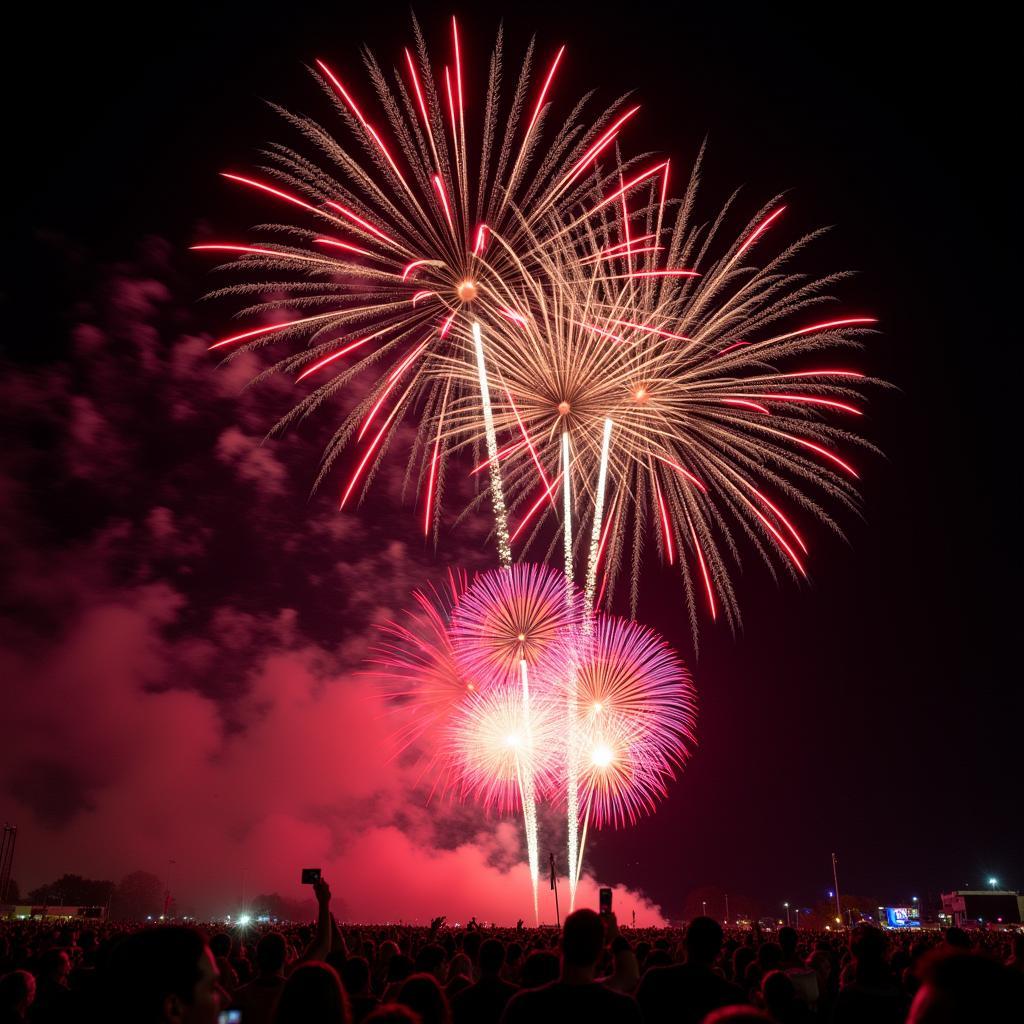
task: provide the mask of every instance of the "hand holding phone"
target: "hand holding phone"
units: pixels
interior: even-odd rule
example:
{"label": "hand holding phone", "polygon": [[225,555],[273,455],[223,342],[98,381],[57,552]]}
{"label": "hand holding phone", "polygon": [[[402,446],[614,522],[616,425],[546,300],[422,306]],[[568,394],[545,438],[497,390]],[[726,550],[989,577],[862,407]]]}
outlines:
{"label": "hand holding phone", "polygon": [[606,916],[612,913],[612,888],[601,888],[599,891],[599,912],[602,916]]}

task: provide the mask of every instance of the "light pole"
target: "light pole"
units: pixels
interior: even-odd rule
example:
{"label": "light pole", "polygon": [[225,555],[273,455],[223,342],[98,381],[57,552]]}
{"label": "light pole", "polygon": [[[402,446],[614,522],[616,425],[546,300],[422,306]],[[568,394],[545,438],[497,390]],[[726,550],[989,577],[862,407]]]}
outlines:
{"label": "light pole", "polygon": [[725,895],[725,923],[727,927],[729,923],[729,897],[727,893]]}
{"label": "light pole", "polygon": [[837,859],[834,851],[832,854],[832,861],[834,880],[834,890],[836,906],[836,914],[841,924],[841,918],[842,914],[841,910],[840,893],[838,884],[837,869]]}
{"label": "light pole", "polygon": [[706,916],[706,900],[702,900],[702,916]]}
{"label": "light pole", "polygon": [[790,906],[788,902],[784,902],[784,906],[786,910],[786,919],[787,927],[789,927],[791,922],[790,921]]}
{"label": "light pole", "polygon": [[164,901],[164,916],[168,918],[171,917],[169,913],[171,901],[171,871],[172,865],[176,865],[176,861],[172,859],[168,859]]}
{"label": "light pole", "polygon": [[799,907],[795,908],[796,922],[796,929],[799,930],[799,921],[800,911]]}

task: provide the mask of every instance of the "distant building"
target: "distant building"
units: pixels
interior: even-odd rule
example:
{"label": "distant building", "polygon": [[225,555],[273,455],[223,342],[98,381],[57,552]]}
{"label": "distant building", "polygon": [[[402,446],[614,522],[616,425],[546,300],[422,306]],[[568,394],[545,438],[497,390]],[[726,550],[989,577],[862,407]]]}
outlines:
{"label": "distant building", "polygon": [[0,919],[48,919],[94,921],[106,918],[106,906],[66,906],[31,904],[0,904]]}
{"label": "distant building", "polygon": [[997,925],[1016,925],[1024,921],[1024,896],[1014,891],[986,890],[958,890],[941,896],[943,913],[940,917],[958,926]]}

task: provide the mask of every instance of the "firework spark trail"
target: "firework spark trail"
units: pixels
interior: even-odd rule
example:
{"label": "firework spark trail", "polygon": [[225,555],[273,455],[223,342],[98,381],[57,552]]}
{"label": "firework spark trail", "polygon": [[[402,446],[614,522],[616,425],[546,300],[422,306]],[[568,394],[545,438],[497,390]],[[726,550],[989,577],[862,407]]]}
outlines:
{"label": "firework spark trail", "polygon": [[[596,578],[601,539],[611,437],[613,422],[609,417],[604,420],[594,515],[588,559],[584,598],[585,605],[582,632],[585,643],[592,635],[595,604]],[[567,814],[568,840],[568,860],[570,867],[570,911],[573,907],[584,852],[587,824],[587,820],[584,816],[582,839],[578,839],[578,791],[574,794],[567,794],[567,806],[571,805]],[[578,752],[574,742],[569,749],[569,758],[574,768],[570,788],[578,783],[579,763]],[[574,671],[570,697],[572,708],[577,704],[576,680]],[[590,815],[588,803],[586,814]]]}
{"label": "firework spark trail", "polygon": [[563,536],[564,570],[567,587],[567,601],[573,592],[574,570],[572,524],[572,510],[571,465],[570,444],[568,431],[563,431],[561,437],[562,472],[563,488]]}
{"label": "firework spark trail", "polygon": [[[566,732],[566,753],[567,851],[569,864],[570,912],[573,910],[578,873],[571,868],[577,861],[578,797],[578,781],[579,769],[577,753],[576,718],[576,661],[574,645],[570,645],[567,661],[567,700],[568,722]],[[561,436],[562,456],[564,569],[566,581],[566,601],[574,600],[574,579],[572,523],[571,462],[569,435],[568,431],[563,431]]]}
{"label": "firework spark trail", "polygon": [[479,391],[482,408],[489,467],[490,484],[497,542],[500,564],[505,568],[511,567],[512,555],[508,531],[507,512],[504,499],[498,450],[480,324],[474,320],[471,327],[479,382]]}
{"label": "firework spark trail", "polygon": [[[539,853],[535,787],[531,765],[527,764],[522,771],[522,799],[525,829],[534,905],[535,923],[539,926]],[[519,663],[522,689],[524,741],[528,750],[532,751],[533,745],[532,729],[530,713],[530,694],[528,667],[526,659],[521,659]]]}
{"label": "firework spark trail", "polygon": [[595,606],[596,579],[602,530],[605,496],[607,484],[611,436],[614,421],[607,417],[604,422],[595,503],[594,514],[587,568],[587,573],[584,593],[585,597],[585,609],[584,630],[588,629],[588,620],[592,617]]}
{"label": "firework spark trail", "polygon": [[[502,488],[501,475],[480,324],[474,320],[471,327],[479,379],[480,396],[485,427],[493,510],[500,563],[504,569],[511,569],[512,555],[508,532],[507,515]],[[535,914],[535,922],[539,925],[539,857],[536,800],[532,770],[527,766],[522,772],[521,781],[523,814]],[[533,747],[529,732],[529,689],[527,661],[520,658],[524,720],[527,731],[526,740],[528,747]]]}

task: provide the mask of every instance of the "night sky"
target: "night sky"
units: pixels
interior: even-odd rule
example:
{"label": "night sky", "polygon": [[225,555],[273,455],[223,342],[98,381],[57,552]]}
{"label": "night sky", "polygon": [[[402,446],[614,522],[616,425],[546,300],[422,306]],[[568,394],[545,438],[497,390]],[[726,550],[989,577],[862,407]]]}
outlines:
{"label": "night sky", "polygon": [[[384,761],[387,725],[374,717],[360,667],[368,624],[399,612],[414,587],[453,565],[490,565],[485,523],[444,531],[437,553],[425,547],[401,490],[401,463],[383,474],[357,517],[336,513],[336,479],[310,498],[325,421],[259,446],[290,392],[284,383],[242,392],[251,364],[220,370],[204,346],[224,329],[231,309],[200,301],[212,277],[185,247],[211,230],[238,238],[268,211],[225,187],[216,172],[254,164],[259,146],[285,133],[262,99],[310,110],[322,102],[303,65],[322,55],[361,83],[360,43],[391,60],[409,40],[407,6],[382,2],[364,5],[183,4],[20,14],[3,64],[8,169],[3,279],[0,665],[5,681],[0,817],[20,825],[15,874],[25,889],[69,870],[105,878],[178,861],[180,904],[222,910],[241,891],[290,891],[305,857],[333,865],[355,913],[397,915],[382,875],[391,870],[414,915],[480,906],[421,892],[432,885],[463,887],[484,904],[497,875],[515,860],[514,834],[464,808],[425,808],[411,796],[412,769]],[[895,387],[875,392],[861,428],[885,455],[859,454],[865,514],[840,516],[847,540],[814,530],[810,584],[776,583],[753,556],[737,578],[744,628],[706,630],[695,653],[677,578],[650,563],[639,614],[684,653],[700,690],[699,750],[657,814],[627,832],[602,832],[590,845],[590,871],[644,895],[672,918],[700,886],[746,895],[770,912],[785,899],[810,906],[831,886],[830,852],[839,853],[842,890],[894,903],[996,878],[1023,886],[1017,593],[1020,547],[1014,489],[1019,458],[1013,382],[1019,367],[1017,219],[1008,151],[1015,132],[1006,26],[991,23],[894,20],[894,5],[833,11],[690,4],[665,17],[639,4],[599,19],[592,5],[515,3],[505,13],[513,53],[537,30],[542,57],[565,41],[564,98],[595,85],[606,102],[633,88],[644,108],[627,145],[667,153],[683,168],[708,138],[701,202],[711,211],[739,185],[750,210],[785,191],[789,234],[833,224],[803,266],[858,271],[840,290],[842,311],[880,318],[861,365]],[[472,77],[492,44],[500,8],[458,10]],[[451,7],[415,6],[438,53]]]}

